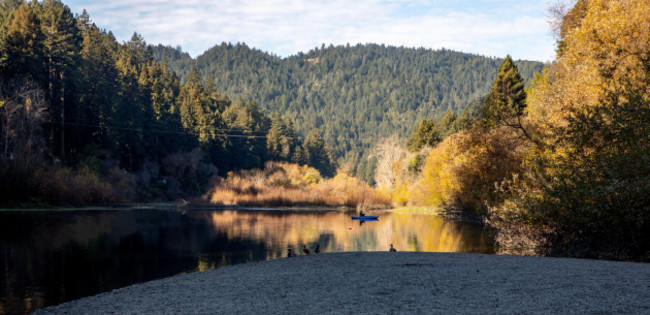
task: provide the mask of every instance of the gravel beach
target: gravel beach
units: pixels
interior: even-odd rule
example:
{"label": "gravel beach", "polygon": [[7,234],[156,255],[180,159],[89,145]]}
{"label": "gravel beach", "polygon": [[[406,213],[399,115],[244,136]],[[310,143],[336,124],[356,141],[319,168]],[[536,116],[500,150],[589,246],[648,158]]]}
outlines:
{"label": "gravel beach", "polygon": [[391,252],[354,252],[344,253],[317,254],[230,266],[209,271],[181,275],[131,286],[36,311],[35,314],[195,314],[218,313],[226,314],[349,313],[565,313],[621,313],[650,314],[650,264],[573,259],[472,254]]}

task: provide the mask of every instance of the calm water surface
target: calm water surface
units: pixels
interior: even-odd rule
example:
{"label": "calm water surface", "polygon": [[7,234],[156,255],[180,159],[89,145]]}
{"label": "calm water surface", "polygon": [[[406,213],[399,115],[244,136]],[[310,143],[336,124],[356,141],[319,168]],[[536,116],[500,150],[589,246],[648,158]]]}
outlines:
{"label": "calm water surface", "polygon": [[435,215],[376,211],[369,214],[380,216],[378,221],[361,223],[350,218],[355,213],[302,211],[200,210],[177,211],[167,210],[119,210],[0,212],[0,314],[22,313],[137,283],[188,272],[200,271],[234,264],[285,257],[289,247],[302,254],[302,244],[313,250],[318,243],[324,252],[367,251],[387,251],[391,243],[400,251],[492,253],[495,247],[480,224],[456,221],[447,221]]}

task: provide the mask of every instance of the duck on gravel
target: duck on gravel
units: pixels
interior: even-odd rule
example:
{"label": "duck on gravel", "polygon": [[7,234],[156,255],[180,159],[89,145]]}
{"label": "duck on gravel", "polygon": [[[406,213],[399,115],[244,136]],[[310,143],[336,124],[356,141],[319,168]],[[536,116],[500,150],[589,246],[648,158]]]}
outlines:
{"label": "duck on gravel", "polygon": [[390,248],[389,251],[392,252],[396,252],[397,251],[393,246],[393,244],[390,244]]}
{"label": "duck on gravel", "polygon": [[311,254],[310,253],[309,249],[304,245],[303,246],[303,252],[307,255]]}

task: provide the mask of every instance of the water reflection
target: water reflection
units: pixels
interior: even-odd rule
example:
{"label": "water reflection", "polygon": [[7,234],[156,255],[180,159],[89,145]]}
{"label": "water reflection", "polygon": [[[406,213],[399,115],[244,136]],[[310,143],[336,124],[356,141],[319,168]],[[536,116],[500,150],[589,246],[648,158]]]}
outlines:
{"label": "water reflection", "polygon": [[378,221],[354,221],[350,219],[350,214],[335,212],[321,213],[317,215],[313,213],[282,213],[262,211],[224,211],[206,214],[215,231],[224,231],[229,239],[249,239],[265,244],[269,250],[267,259],[283,257],[289,247],[300,248],[305,244],[312,246],[319,243],[323,252],[366,251],[387,251],[391,243],[398,249],[408,251],[445,252],[492,252],[492,245],[480,225],[463,222],[451,222],[434,215],[383,212],[374,214],[381,216]]}
{"label": "water reflection", "polygon": [[153,210],[116,211],[30,212],[0,212],[0,313],[20,313],[144,281],[148,281],[186,272],[201,271],[239,263],[287,257],[289,247],[298,255],[303,255],[303,245],[313,254],[317,243],[321,252],[364,251],[387,251],[392,243],[399,251],[492,252],[494,247],[480,225],[461,222],[449,222],[433,215],[378,212],[371,214],[380,216],[379,221],[364,222],[352,221],[349,214],[339,212],[261,211],[192,211],[183,212]]}

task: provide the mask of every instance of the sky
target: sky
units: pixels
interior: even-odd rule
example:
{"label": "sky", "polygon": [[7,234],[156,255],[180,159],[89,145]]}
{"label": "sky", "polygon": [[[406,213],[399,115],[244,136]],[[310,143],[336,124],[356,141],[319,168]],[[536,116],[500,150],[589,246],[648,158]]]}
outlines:
{"label": "sky", "polygon": [[554,59],[554,42],[547,20],[547,0],[312,0],[70,0],[64,1],[76,14],[86,9],[92,21],[101,28],[112,31],[119,41],[126,41],[137,31],[148,43],[180,46],[194,57],[222,42],[240,43],[283,57],[310,50],[324,43],[336,45],[373,43],[407,47],[444,48],[487,56],[504,57],[509,54],[515,59],[546,61]]}

